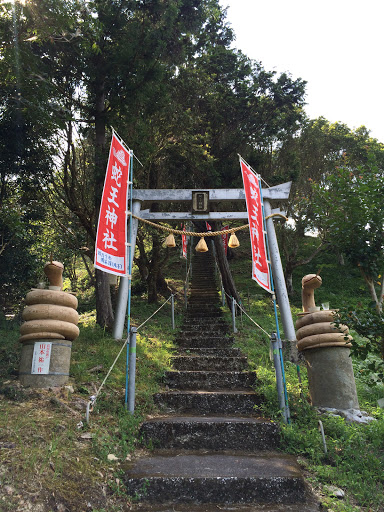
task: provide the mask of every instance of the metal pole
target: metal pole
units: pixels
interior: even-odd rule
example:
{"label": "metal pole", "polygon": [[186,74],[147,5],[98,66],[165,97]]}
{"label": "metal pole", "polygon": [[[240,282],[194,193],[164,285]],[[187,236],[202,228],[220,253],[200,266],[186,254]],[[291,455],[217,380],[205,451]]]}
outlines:
{"label": "metal pole", "polygon": [[129,372],[128,395],[128,410],[132,415],[134,411],[135,401],[135,384],[136,362],[136,347],[137,327],[131,327],[130,332],[129,357]]}
{"label": "metal pole", "polygon": [[175,327],[175,319],[174,302],[174,296],[172,293],[171,298],[171,308],[172,324],[172,328],[174,331]]}
{"label": "metal pole", "polygon": [[[277,298],[282,322],[286,340],[290,341],[290,352],[294,359],[297,360],[296,335],[286,286],[276,235],[273,222],[273,218],[266,219],[266,225],[268,240],[270,257],[273,276]],[[272,211],[270,203],[268,199],[263,200],[264,205],[265,217],[271,215]]]}
{"label": "metal pole", "polygon": [[235,308],[236,301],[234,297],[232,297],[232,301],[231,305],[232,309],[232,318],[233,332],[236,333],[237,333],[236,323]]}
{"label": "metal pole", "polygon": [[283,385],[282,371],[281,367],[280,352],[278,341],[278,337],[277,337],[276,333],[272,333],[270,338],[272,350],[274,364],[276,377],[276,383],[279,403],[279,407],[282,412],[285,423],[287,423],[287,415]]}
{"label": "metal pole", "polygon": [[[130,282],[130,277],[121,277],[120,282],[116,309],[114,326],[112,335],[114,339],[122,339],[123,335],[129,290]],[[136,238],[138,226],[138,220],[132,218],[132,229],[130,235],[129,242],[131,245],[131,250],[127,251],[130,256],[131,261],[129,262],[128,268],[132,269],[132,265],[136,242]],[[134,200],[132,208],[132,213],[138,216],[140,215],[141,203],[140,201]]]}
{"label": "metal pole", "polygon": [[222,283],[221,285],[221,289],[222,303],[223,308],[225,305],[225,296],[224,287]]}
{"label": "metal pole", "polygon": [[185,282],[184,289],[184,304],[186,310],[187,307],[187,285]]}

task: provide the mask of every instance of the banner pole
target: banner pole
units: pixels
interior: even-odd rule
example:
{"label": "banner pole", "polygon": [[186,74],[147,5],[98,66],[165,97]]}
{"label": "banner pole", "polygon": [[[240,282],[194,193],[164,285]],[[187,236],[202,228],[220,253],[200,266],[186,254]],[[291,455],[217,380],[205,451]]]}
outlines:
{"label": "banner pole", "polygon": [[[294,361],[298,360],[296,344],[296,334],[293,322],[289,299],[285,281],[284,274],[281,262],[280,254],[275,231],[273,222],[273,218],[269,217],[266,221],[267,238],[269,247],[270,261],[281,318],[286,339],[290,345],[290,353],[291,357]],[[265,218],[272,214],[271,206],[268,199],[263,200]]]}
{"label": "banner pole", "polygon": [[[112,336],[115,339],[122,339],[123,336],[126,312],[128,301],[129,279],[128,277],[121,277],[119,287],[113,332]],[[136,242],[136,238],[138,227],[138,219],[133,219],[131,215],[128,220],[129,232],[127,248],[127,263],[132,269],[132,263]],[[141,205],[141,201],[135,199],[131,208],[132,213],[137,216],[140,216]],[[131,245],[132,250],[130,253],[129,249]]]}
{"label": "banner pole", "polygon": [[[270,271],[270,280],[273,300],[276,330],[277,340],[276,337],[273,341],[276,341],[277,348],[279,359],[279,372],[277,369],[276,378],[277,380],[281,378],[284,398],[283,413],[284,421],[289,424],[290,422],[290,413],[286,383],[284,364],[278,317],[275,292],[274,287],[274,279],[271,264],[272,259],[271,254],[271,249],[268,235],[268,231],[266,228],[266,212],[265,203],[269,203],[266,199],[264,202],[262,191],[260,177],[259,179],[259,185],[261,197],[263,219],[263,223],[265,231],[266,249],[268,260],[268,264]],[[276,245],[273,250],[277,250],[278,258],[281,266],[280,256],[272,218],[267,219],[272,222],[272,227],[275,238]],[[278,393],[280,384],[277,382]],[[291,313],[289,308],[290,317],[292,318]],[[272,343],[272,336],[271,338],[271,343]],[[280,401],[280,394],[279,399]]]}
{"label": "banner pole", "polygon": [[[129,223],[129,239],[130,241],[128,247],[128,262],[127,260],[128,271],[127,282],[128,286],[127,309],[127,336],[129,339],[129,343],[127,343],[126,354],[126,375],[125,398],[125,407],[128,408],[128,397],[129,389],[128,391],[129,381],[129,357],[131,341],[130,317],[131,309],[131,290],[132,268],[133,260],[134,246],[132,246],[133,238],[133,218],[130,214]],[[132,152],[130,152],[130,161],[128,177],[128,181],[130,185],[130,195],[129,204],[130,210],[132,213],[133,203],[132,195],[133,189],[133,163]]]}

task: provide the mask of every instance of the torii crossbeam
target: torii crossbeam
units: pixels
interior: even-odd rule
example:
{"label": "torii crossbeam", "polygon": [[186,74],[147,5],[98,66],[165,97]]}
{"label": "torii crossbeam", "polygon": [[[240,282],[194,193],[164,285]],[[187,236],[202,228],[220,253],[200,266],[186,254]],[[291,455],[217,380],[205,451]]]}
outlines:
{"label": "torii crossbeam", "polygon": [[[231,212],[214,212],[202,213],[180,212],[152,212],[148,209],[141,209],[146,203],[159,202],[192,202],[193,193],[209,193],[209,202],[232,202],[240,201],[245,202],[245,196],[244,189],[186,189],[137,189],[132,191],[132,213],[136,216],[147,220],[169,222],[182,220],[187,221],[199,220],[208,221],[221,220],[219,221],[248,219],[247,211]],[[294,326],[276,237],[273,220],[270,216],[273,213],[279,213],[279,210],[272,210],[271,201],[283,201],[288,199],[292,182],[289,182],[262,190],[268,240],[273,278],[286,340],[290,342],[295,342],[296,338]],[[124,323],[127,306],[128,293],[130,276],[120,278],[120,283],[113,337],[117,339],[123,338]],[[133,261],[134,248],[136,244],[138,221],[133,219],[133,226],[130,235],[131,257]]]}

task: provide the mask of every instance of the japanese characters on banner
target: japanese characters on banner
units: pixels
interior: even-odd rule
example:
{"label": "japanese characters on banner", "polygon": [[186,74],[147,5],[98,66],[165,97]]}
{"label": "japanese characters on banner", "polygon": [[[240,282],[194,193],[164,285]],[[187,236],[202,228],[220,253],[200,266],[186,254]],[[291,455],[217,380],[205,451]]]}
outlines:
{"label": "japanese characters on banner", "polygon": [[[187,258],[187,238],[185,234],[183,234],[182,237],[182,258],[183,256],[186,260]],[[186,227],[184,226],[183,225],[183,229],[184,233],[186,231]]]}
{"label": "japanese characters on banner", "polygon": [[263,288],[269,292],[272,292],[269,266],[268,264],[266,246],[263,225],[263,211],[262,207],[260,179],[240,157],[240,163],[244,186],[249,223],[252,255],[252,278]]}
{"label": "japanese characters on banner", "polygon": [[47,342],[35,342],[34,347],[32,362],[31,374],[38,374],[40,375],[49,374],[50,361],[51,355],[52,346],[52,342]]}
{"label": "japanese characters on banner", "polygon": [[109,273],[122,276],[127,275],[127,253],[126,249],[127,229],[127,208],[130,153],[113,132],[100,210],[96,241],[95,258],[95,267]]}
{"label": "japanese characters on banner", "polygon": [[[228,232],[227,234],[220,235],[222,236],[223,244],[225,252],[225,254],[227,254],[228,244],[229,236]],[[227,225],[223,227],[222,230],[227,230],[229,229],[229,225]]]}

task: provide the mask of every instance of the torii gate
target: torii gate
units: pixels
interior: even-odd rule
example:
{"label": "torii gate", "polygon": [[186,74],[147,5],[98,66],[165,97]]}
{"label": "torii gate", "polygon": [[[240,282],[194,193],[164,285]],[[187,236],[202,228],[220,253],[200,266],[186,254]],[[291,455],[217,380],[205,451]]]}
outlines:
{"label": "torii gate", "polygon": [[[248,220],[247,211],[235,212],[208,212],[208,202],[222,202],[245,201],[245,194],[243,189],[148,189],[137,189],[132,191],[132,214],[145,220],[169,222],[182,220],[187,221],[199,220],[207,221]],[[269,217],[274,213],[280,213],[280,209],[272,209],[271,201],[278,200],[288,200],[292,182],[288,182],[262,190],[264,209],[272,272],[282,322],[286,340],[291,343],[296,341],[296,337],[285,280],[283,272],[277,240],[272,217]],[[128,295],[131,276],[120,278],[119,290],[113,335],[116,340],[123,337],[124,324],[127,307]],[[191,212],[153,212],[141,209],[142,202],[188,202],[193,205]],[[133,257],[138,225],[138,220],[132,217],[132,226],[129,243],[131,247],[130,255],[131,259],[129,268],[132,268]]]}

